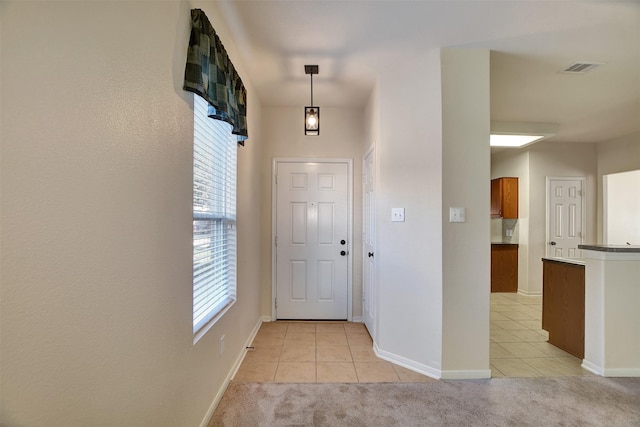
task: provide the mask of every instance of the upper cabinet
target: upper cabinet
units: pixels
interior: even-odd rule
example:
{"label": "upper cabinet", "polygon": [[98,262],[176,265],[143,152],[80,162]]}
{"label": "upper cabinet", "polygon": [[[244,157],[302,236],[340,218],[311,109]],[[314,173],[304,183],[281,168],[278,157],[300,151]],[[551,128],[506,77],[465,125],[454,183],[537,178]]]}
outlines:
{"label": "upper cabinet", "polygon": [[491,180],[491,218],[516,219],[518,218],[518,177],[503,177]]}

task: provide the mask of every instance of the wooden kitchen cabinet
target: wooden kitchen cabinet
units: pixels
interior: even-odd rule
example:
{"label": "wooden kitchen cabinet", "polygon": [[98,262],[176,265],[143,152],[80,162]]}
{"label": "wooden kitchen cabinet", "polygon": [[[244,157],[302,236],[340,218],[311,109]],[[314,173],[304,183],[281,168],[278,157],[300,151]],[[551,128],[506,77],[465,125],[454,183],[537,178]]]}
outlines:
{"label": "wooden kitchen cabinet", "polygon": [[491,244],[491,292],[517,292],[518,288],[518,244]]}
{"label": "wooden kitchen cabinet", "polygon": [[516,219],[518,218],[518,177],[503,177],[491,180],[491,218]]}
{"label": "wooden kitchen cabinet", "polygon": [[585,266],[556,260],[543,259],[543,280],[542,329],[546,330],[549,334],[548,342],[581,359],[584,358],[585,316]]}

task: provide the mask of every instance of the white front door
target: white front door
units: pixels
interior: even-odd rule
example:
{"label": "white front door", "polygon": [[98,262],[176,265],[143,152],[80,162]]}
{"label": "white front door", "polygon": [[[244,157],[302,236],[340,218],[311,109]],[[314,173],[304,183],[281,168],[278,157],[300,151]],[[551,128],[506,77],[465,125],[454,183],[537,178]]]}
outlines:
{"label": "white front door", "polygon": [[577,245],[583,243],[584,238],[583,227],[584,183],[584,178],[547,178],[547,195],[548,199],[547,203],[548,211],[547,249],[546,254],[551,257],[580,258],[582,254]]}
{"label": "white front door", "polygon": [[375,157],[373,148],[366,156],[363,161],[363,253],[363,321],[371,336],[375,339],[375,334],[376,330],[375,323],[376,314],[377,294],[375,286],[375,221],[374,162]]}
{"label": "white front door", "polygon": [[314,162],[276,162],[276,210],[275,214],[276,268],[276,319],[348,319],[348,261],[350,244],[349,239],[349,167],[348,163]]}

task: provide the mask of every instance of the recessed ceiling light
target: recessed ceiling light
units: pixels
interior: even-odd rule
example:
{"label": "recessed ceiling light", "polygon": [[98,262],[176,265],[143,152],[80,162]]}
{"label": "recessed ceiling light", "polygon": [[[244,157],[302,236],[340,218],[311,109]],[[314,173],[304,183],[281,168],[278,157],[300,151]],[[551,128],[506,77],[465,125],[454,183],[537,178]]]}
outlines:
{"label": "recessed ceiling light", "polygon": [[514,135],[494,134],[490,134],[490,146],[495,147],[521,147],[532,143],[544,138],[544,136],[540,135]]}
{"label": "recessed ceiling light", "polygon": [[553,136],[558,132],[558,125],[554,123],[526,122],[509,122],[491,121],[490,144],[491,147],[512,147],[517,148],[526,146]]}

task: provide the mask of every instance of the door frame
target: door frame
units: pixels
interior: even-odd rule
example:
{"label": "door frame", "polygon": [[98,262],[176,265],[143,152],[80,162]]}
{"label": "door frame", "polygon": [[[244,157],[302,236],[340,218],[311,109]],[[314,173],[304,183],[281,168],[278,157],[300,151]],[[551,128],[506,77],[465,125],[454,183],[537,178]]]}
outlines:
{"label": "door frame", "polygon": [[581,239],[581,244],[584,244],[586,236],[586,232],[585,231],[587,227],[586,220],[586,177],[550,176],[546,176],[546,194],[545,207],[546,211],[545,215],[545,250],[544,252],[546,257],[550,256],[549,252],[550,248],[549,241],[550,241],[549,232],[550,217],[551,213],[550,211],[551,207],[550,201],[551,191],[551,181],[580,181],[582,189],[581,200],[581,220],[582,224]]}
{"label": "door frame", "polygon": [[[365,232],[365,220],[364,216],[365,208],[364,176],[365,172],[365,164],[366,160],[369,156],[373,156],[372,160],[373,166],[373,186],[374,196],[373,207],[370,219],[373,223],[374,242],[373,247],[373,254],[378,250],[376,245],[377,239],[376,230],[377,232],[375,203],[376,177],[376,147],[374,143],[367,151],[362,158],[362,170],[361,191],[362,202],[361,200],[362,210],[361,220],[362,226],[362,235],[364,238]],[[374,274],[373,281],[374,285],[369,294],[369,300],[373,299],[376,315],[372,317],[373,325],[371,325],[371,330],[367,327],[374,342],[376,342],[378,329],[377,324],[378,298],[377,275],[377,264],[374,257],[374,271],[369,274]],[[365,286],[370,285],[364,281],[366,276],[365,271],[367,267],[368,259],[365,248],[365,243],[363,238],[362,245],[362,300],[362,321],[366,327],[365,304],[364,298],[365,292]],[[371,296],[375,293],[375,297]]]}
{"label": "door frame", "polygon": [[272,184],[271,188],[272,198],[271,202],[272,206],[271,218],[272,222],[271,239],[271,247],[272,259],[271,268],[272,272],[271,309],[271,321],[277,321],[277,315],[275,302],[277,294],[277,262],[276,243],[275,239],[277,227],[277,198],[276,175],[279,163],[339,163],[347,165],[347,237],[348,239],[347,250],[349,254],[347,261],[347,321],[352,322],[353,296],[353,198],[353,159],[349,158],[297,158],[275,157],[272,162]]}

